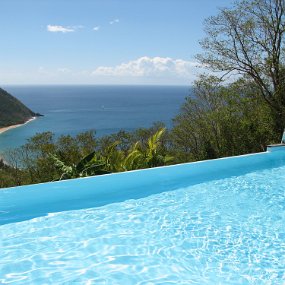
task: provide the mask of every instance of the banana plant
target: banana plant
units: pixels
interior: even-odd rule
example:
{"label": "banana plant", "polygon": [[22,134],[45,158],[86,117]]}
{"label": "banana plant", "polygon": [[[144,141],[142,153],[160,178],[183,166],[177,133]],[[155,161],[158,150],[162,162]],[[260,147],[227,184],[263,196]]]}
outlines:
{"label": "banana plant", "polygon": [[125,170],[130,170],[143,168],[147,168],[165,165],[173,160],[173,158],[167,155],[160,154],[159,148],[161,144],[161,138],[166,130],[167,129],[163,128],[158,130],[155,134],[151,136],[148,140],[146,148],[142,147],[140,142],[136,142],[125,159],[124,162],[124,166]]}
{"label": "banana plant", "polygon": [[124,169],[122,164],[124,160],[124,155],[123,151],[119,150],[118,149],[117,147],[119,146],[121,142],[119,141],[115,141],[106,147],[104,151],[105,152],[100,155],[100,159],[105,165],[105,169],[111,172],[117,172],[124,171]]}
{"label": "banana plant", "polygon": [[127,155],[122,151],[118,149],[120,141],[116,141],[106,147],[102,153],[96,154],[94,151],[86,156],[75,165],[67,165],[56,156],[54,155],[49,155],[56,167],[62,174],[58,180],[105,174],[114,172],[118,172],[160,166],[164,165],[172,161],[172,157],[165,155],[160,152],[161,138],[165,131],[165,128],[162,128],[149,138],[146,147],[142,147],[141,143],[137,142],[132,146]]}
{"label": "banana plant", "polygon": [[94,151],[86,156],[75,165],[75,164],[71,165],[67,165],[62,161],[55,155],[50,154],[50,157],[54,163],[55,167],[62,173],[59,179],[55,179],[57,180],[61,180],[74,178],[83,177],[94,175],[100,175],[110,173],[110,171],[106,170],[106,165],[104,161],[98,160],[96,155]]}
{"label": "banana plant", "polygon": [[159,153],[159,148],[161,144],[161,138],[167,129],[163,128],[159,130],[156,133],[148,139],[147,148],[145,152],[145,162],[147,167],[154,167],[163,165],[167,162],[171,160],[172,158],[163,155]]}
{"label": "banana plant", "polygon": [[126,171],[142,168],[143,161],[143,157],[140,145],[140,142],[136,142],[129,151],[128,155],[125,158],[123,162],[123,169]]}

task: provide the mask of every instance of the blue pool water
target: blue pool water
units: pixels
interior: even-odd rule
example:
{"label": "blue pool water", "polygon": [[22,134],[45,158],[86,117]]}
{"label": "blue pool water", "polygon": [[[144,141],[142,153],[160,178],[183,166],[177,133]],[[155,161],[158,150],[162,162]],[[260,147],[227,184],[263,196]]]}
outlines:
{"label": "blue pool water", "polygon": [[[154,193],[139,199],[128,199],[118,202],[114,201],[101,206],[58,212],[15,223],[7,223],[0,226],[0,284],[146,284],[229,284],[284,285],[285,275],[285,158],[265,163],[244,173],[242,168],[225,177],[182,186],[181,181],[177,181],[166,191],[156,193],[157,184],[153,184]],[[222,164],[228,164],[227,159]]]}

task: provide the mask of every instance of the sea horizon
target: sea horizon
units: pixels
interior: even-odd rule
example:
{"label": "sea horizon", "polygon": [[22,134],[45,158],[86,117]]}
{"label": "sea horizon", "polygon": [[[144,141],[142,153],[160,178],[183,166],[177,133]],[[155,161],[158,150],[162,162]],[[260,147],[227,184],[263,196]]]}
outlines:
{"label": "sea horizon", "polygon": [[84,83],[80,84],[76,83],[66,83],[53,84],[55,83],[48,84],[42,83],[44,84],[38,83],[40,84],[34,83],[36,84],[19,84],[15,83],[17,84],[0,84],[0,88],[11,87],[30,87],[28,86],[35,87],[40,87],[59,86],[67,87],[72,86],[70,87],[77,86],[86,86],[97,87],[95,86],[104,87],[117,87],[115,86],[122,87],[129,87],[127,86],[136,87],[185,87],[192,88],[193,84],[166,84],[135,84],[137,83],[131,84],[121,84],[117,83],[115,84],[110,83],[110,84],[95,84]]}
{"label": "sea horizon", "polygon": [[40,84],[36,85],[6,85],[1,86],[6,90],[22,102],[35,113],[39,113],[45,115],[29,123],[20,127],[12,129],[0,135],[0,151],[4,151],[9,148],[14,148],[24,144],[28,139],[37,133],[48,131],[52,132],[57,136],[69,134],[73,136],[81,132],[95,129],[97,138],[114,133],[116,133],[121,130],[132,131],[138,128],[147,128],[152,126],[156,122],[163,122],[168,128],[172,128],[172,120],[179,112],[180,108],[186,97],[190,95],[191,91],[191,87],[187,86],[161,85],[123,85],[58,84],[44,85]]}

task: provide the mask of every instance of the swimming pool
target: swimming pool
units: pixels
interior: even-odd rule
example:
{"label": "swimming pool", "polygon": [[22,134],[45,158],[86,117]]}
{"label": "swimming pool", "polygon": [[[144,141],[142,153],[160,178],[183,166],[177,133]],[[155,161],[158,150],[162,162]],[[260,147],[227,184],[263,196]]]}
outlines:
{"label": "swimming pool", "polygon": [[[284,284],[285,270],[285,150],[224,159],[195,163],[71,181],[7,189],[0,191],[0,230],[0,284],[182,284]],[[37,189],[39,196],[35,194]]]}

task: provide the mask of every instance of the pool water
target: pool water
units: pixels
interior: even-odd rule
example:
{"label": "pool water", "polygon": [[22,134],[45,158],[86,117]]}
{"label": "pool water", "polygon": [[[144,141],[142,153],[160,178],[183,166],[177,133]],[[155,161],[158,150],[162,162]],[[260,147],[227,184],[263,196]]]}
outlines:
{"label": "pool water", "polygon": [[285,276],[285,165],[273,168],[260,170],[241,175],[202,183],[148,196],[143,198],[108,204],[100,207],[60,212],[16,223],[5,224],[0,227],[0,284],[145,284],[242,284],[273,285],[284,284]]}

